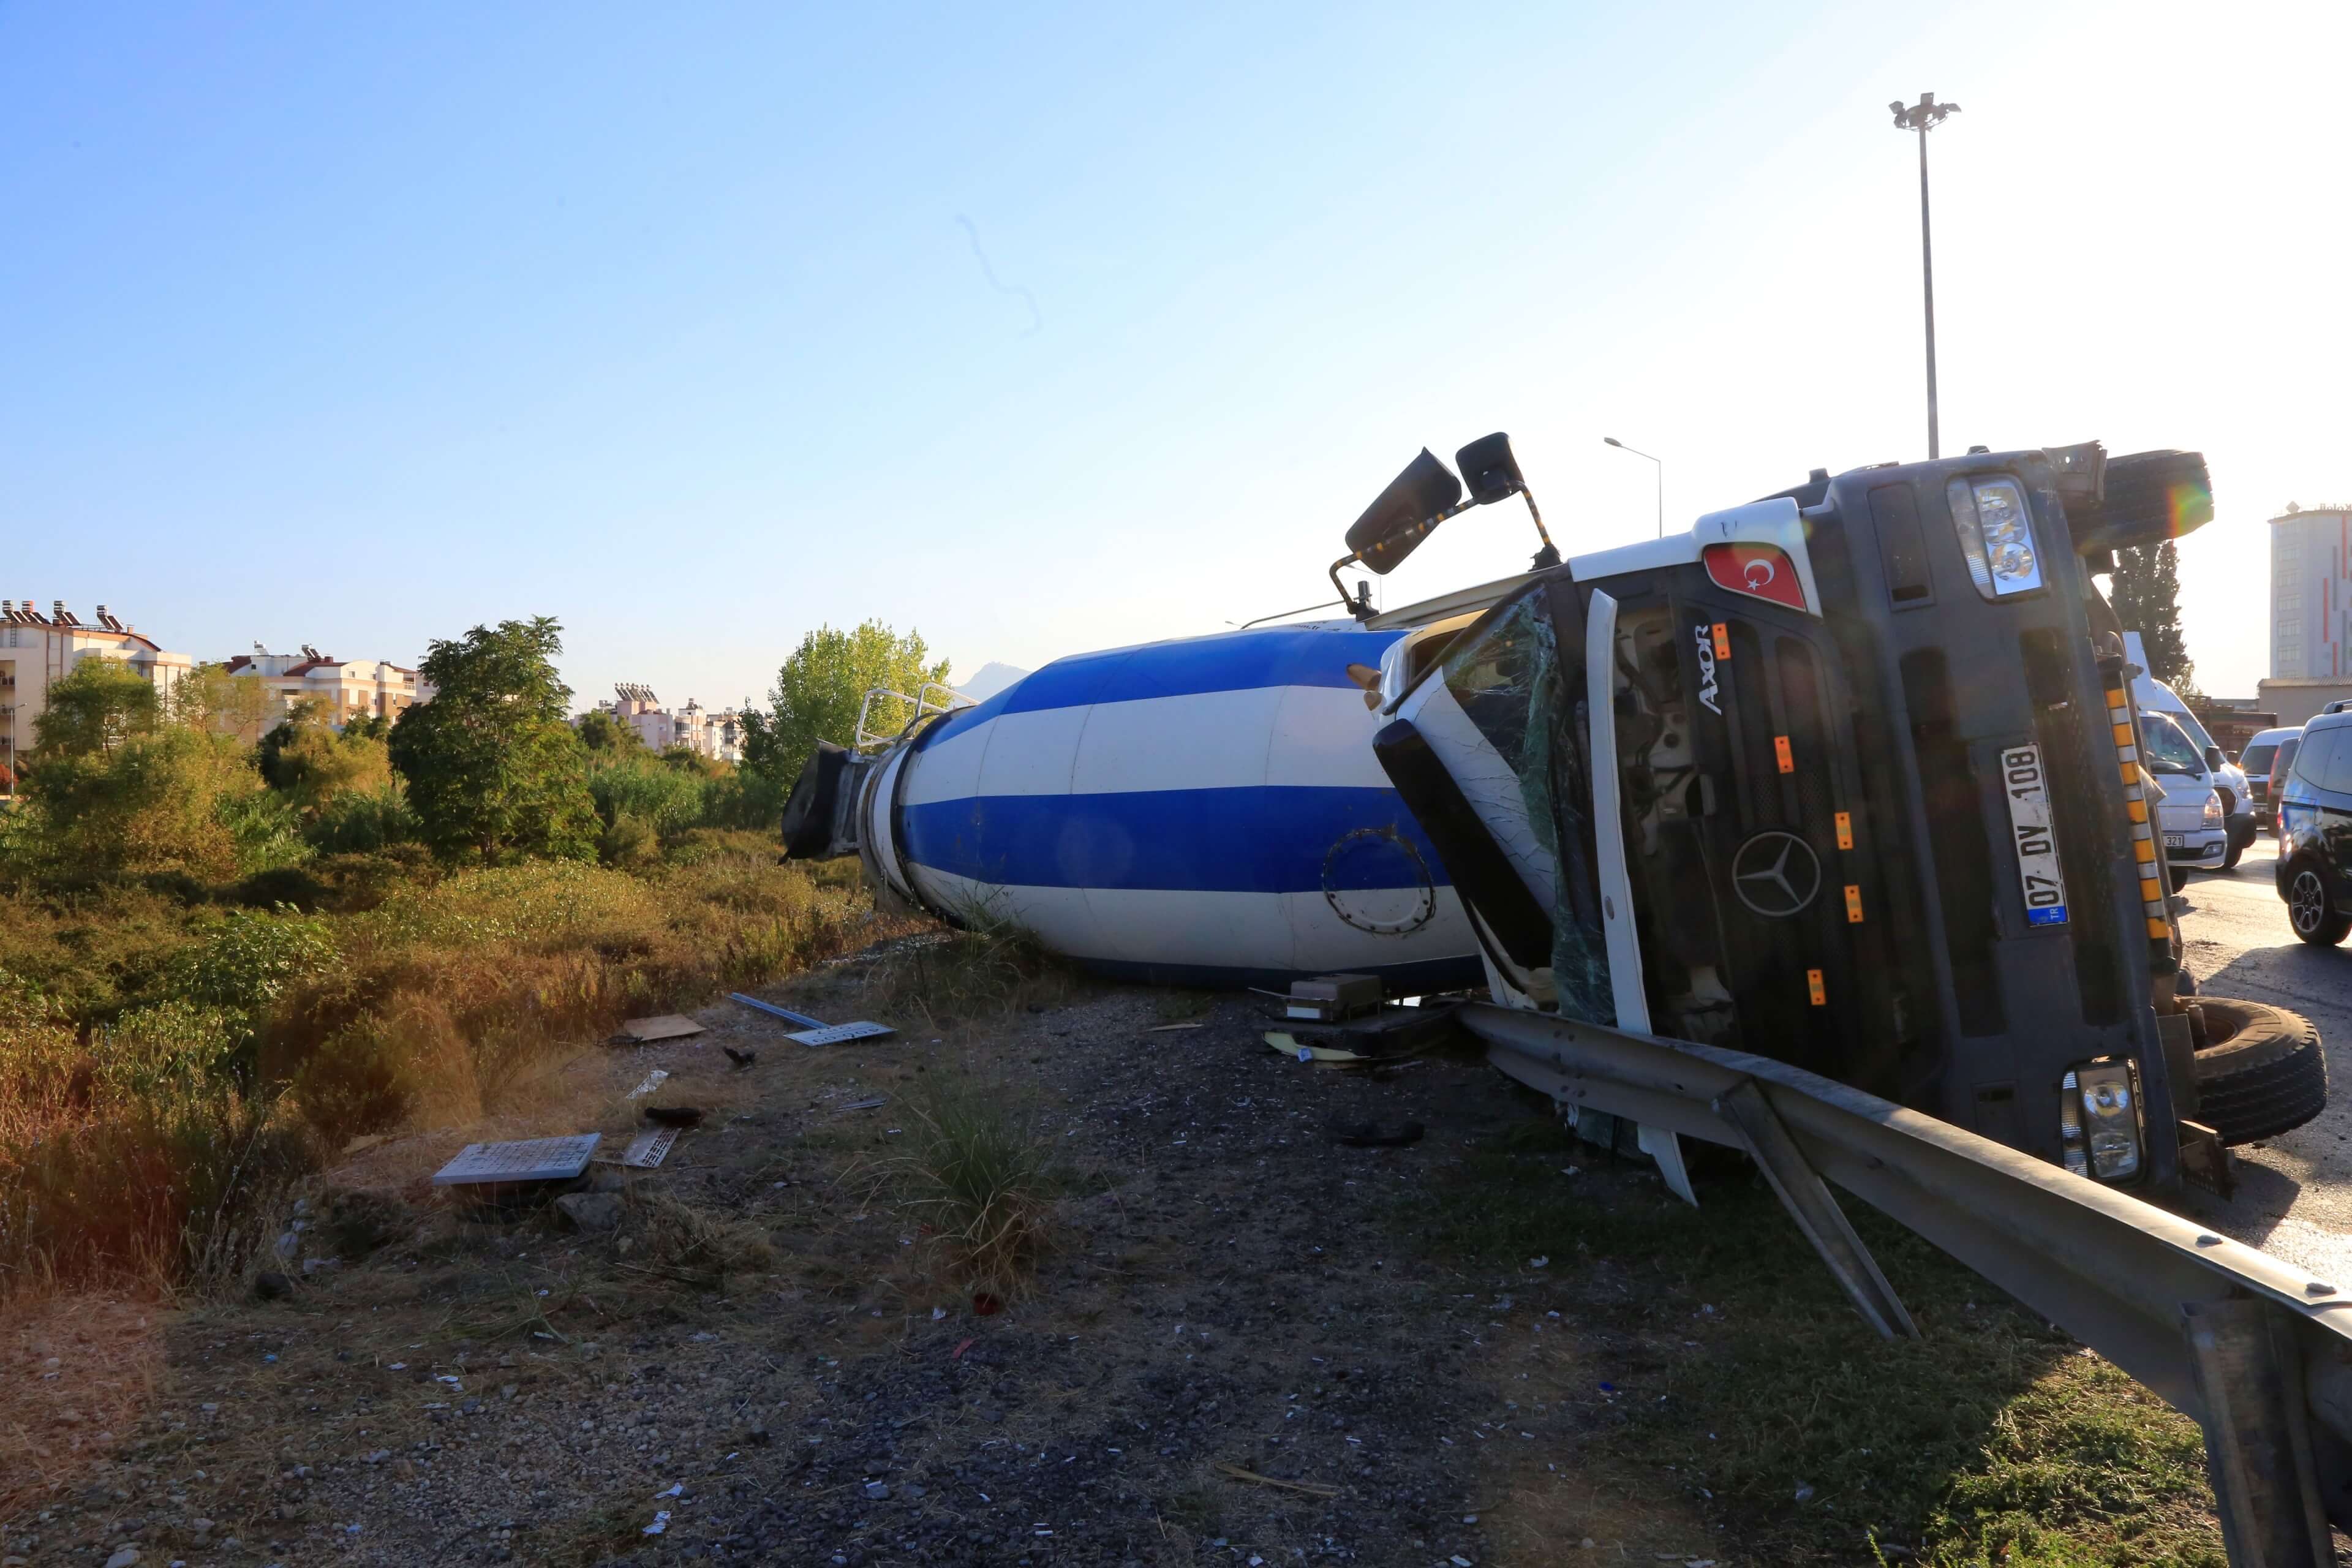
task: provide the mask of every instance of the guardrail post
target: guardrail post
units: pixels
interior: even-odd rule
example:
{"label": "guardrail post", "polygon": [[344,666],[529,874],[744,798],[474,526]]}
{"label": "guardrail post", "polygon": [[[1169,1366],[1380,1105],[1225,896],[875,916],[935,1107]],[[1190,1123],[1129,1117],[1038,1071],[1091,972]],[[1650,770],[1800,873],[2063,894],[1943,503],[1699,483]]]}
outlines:
{"label": "guardrail post", "polygon": [[2226,1551],[2233,1568],[2331,1568],[2336,1562],[2331,1532],[2321,1504],[2308,1426],[2299,1356],[2271,1303],[2250,1297],[2184,1303],[2182,1313],[2199,1391],[2204,1403],[2206,1448]]}
{"label": "guardrail post", "polygon": [[1741,1134],[1748,1150],[1794,1220],[1866,1320],[1885,1338],[1920,1337],[1918,1329],[1818,1173],[1810,1164],[1754,1079],[1745,1079],[1713,1100],[1712,1109]]}

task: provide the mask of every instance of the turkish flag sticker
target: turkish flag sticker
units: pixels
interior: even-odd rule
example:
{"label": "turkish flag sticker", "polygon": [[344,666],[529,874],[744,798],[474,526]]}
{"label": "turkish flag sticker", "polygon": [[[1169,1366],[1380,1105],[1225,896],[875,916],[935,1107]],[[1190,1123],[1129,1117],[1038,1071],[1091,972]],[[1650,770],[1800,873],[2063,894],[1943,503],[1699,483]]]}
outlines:
{"label": "turkish flag sticker", "polygon": [[1769,544],[1738,542],[1710,544],[1703,550],[1703,561],[1711,579],[1719,586],[1803,610],[1809,607],[1792,563],[1782,549]]}

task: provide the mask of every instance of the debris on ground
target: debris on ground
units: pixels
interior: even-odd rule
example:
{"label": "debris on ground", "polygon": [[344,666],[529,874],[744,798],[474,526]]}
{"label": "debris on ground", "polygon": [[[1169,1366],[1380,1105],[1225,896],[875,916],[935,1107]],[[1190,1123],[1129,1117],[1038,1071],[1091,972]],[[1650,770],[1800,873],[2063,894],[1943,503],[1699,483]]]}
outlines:
{"label": "debris on ground", "polygon": [[633,1044],[645,1044],[692,1037],[705,1032],[703,1025],[678,1014],[625,1020],[615,1037],[616,1041]]}
{"label": "debris on ground", "polygon": [[584,1171],[601,1138],[601,1133],[586,1134],[467,1145],[432,1177],[433,1185],[441,1186],[556,1182],[575,1179]]}

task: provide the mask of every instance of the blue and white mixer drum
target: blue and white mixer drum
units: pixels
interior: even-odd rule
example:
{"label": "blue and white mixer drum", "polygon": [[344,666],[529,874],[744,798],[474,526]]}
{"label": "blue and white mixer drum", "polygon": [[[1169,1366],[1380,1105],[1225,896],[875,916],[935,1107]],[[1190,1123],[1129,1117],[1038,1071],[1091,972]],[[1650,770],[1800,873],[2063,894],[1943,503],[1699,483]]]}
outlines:
{"label": "blue and white mixer drum", "polygon": [[1166,983],[1265,984],[1334,971],[1376,973],[1398,994],[1480,983],[1476,940],[1434,850],[1382,773],[1370,743],[1381,722],[1364,690],[1398,634],[1340,621],[1249,630],[1071,657],[1044,667],[986,701],[922,723],[892,749],[854,769],[840,816],[874,876],[898,896],[955,923],[1007,922],[1097,971]]}

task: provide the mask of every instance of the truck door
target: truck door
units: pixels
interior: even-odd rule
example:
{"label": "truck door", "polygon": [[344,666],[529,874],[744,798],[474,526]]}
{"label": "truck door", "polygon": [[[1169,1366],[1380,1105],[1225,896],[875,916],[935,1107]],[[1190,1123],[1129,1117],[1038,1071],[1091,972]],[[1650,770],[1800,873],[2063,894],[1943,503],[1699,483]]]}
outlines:
{"label": "truck door", "polygon": [[1507,984],[1539,1005],[1592,1022],[1617,1023],[1596,867],[1584,603],[1565,572],[1543,579],[1484,615],[1400,700],[1374,745],[1384,768],[1430,837],[1472,914],[1490,963]]}

